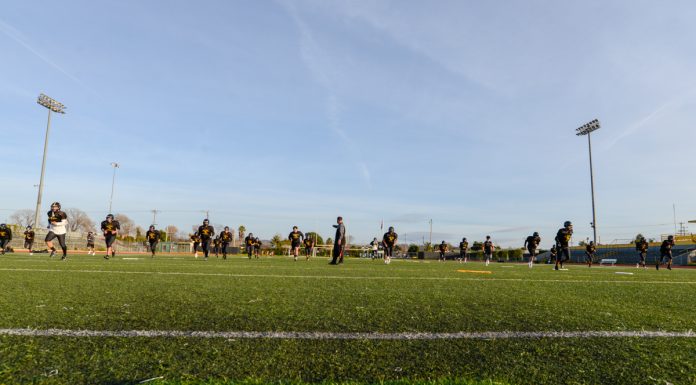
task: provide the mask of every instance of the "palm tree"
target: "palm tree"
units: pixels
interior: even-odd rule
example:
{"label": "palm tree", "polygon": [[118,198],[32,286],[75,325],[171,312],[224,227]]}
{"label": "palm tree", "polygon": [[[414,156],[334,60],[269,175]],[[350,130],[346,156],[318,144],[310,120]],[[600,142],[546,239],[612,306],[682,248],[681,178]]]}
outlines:
{"label": "palm tree", "polygon": [[245,236],[245,233],[246,229],[244,225],[240,225],[238,228],[240,245],[242,244],[240,243],[244,240]]}

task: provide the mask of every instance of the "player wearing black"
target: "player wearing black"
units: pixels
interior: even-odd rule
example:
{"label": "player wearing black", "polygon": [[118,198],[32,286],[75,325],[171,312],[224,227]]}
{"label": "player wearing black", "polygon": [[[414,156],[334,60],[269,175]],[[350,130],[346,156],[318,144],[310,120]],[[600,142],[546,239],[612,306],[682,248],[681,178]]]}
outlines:
{"label": "player wearing black", "polygon": [[590,241],[586,246],[585,254],[586,260],[587,265],[588,263],[588,267],[591,267],[595,256],[596,248],[596,247],[593,241]]}
{"label": "player wearing black", "polygon": [[529,268],[532,268],[536,255],[538,246],[542,242],[538,232],[534,232],[533,235],[527,237],[525,241],[524,247],[528,250],[529,254]]}
{"label": "player wearing black", "polygon": [[332,226],[336,229],[332,254],[332,259],[329,264],[333,265],[342,264],[344,255],[346,239],[345,233],[346,233],[345,225],[343,223],[343,219],[340,215],[337,219],[337,224]]}
{"label": "player wearing black", "polygon": [[149,245],[149,249],[151,252],[151,257],[155,257],[156,248],[159,242],[160,238],[160,231],[156,230],[154,225],[151,225],[146,233],[146,238]]}
{"label": "player wearing black", "polygon": [[462,262],[466,263],[467,261],[468,250],[469,248],[469,244],[466,238],[463,238],[459,245],[459,249],[460,253],[458,258],[457,259],[461,264]]}
{"label": "player wearing black", "polygon": [[569,221],[565,221],[563,228],[559,229],[555,238],[557,248],[558,252],[555,265],[554,270],[559,270],[559,265],[562,270],[564,263],[570,260],[570,243],[573,233],[573,224]]}
{"label": "player wearing black", "polygon": [[486,240],[483,244],[483,247],[485,259],[485,266],[489,265],[492,258],[495,247],[489,236],[486,236]]}
{"label": "player wearing black", "polygon": [[393,249],[398,239],[398,234],[394,232],[394,227],[389,227],[388,232],[384,234],[382,242],[384,249],[384,263],[389,264],[393,255]]}
{"label": "player wearing black", "polygon": [[298,226],[293,226],[293,231],[289,234],[288,238],[291,242],[291,250],[294,260],[296,262],[298,256],[300,247],[304,238],[304,234],[298,230]]}
{"label": "player wearing black", "polygon": [[253,235],[253,233],[249,233],[249,235],[244,239],[246,251],[249,259],[251,259],[254,252],[255,239]]}
{"label": "player wearing black", "polygon": [[550,264],[552,260],[553,261],[555,262],[557,260],[558,256],[558,251],[556,247],[556,245],[553,245],[550,250],[549,253],[549,257],[547,261],[547,264]]}
{"label": "player wearing black", "polygon": [[212,237],[216,234],[213,227],[209,225],[209,219],[204,219],[203,223],[198,229],[198,233],[201,239],[201,246],[203,250],[205,260],[207,261],[209,254],[209,250]]}
{"label": "player wearing black", "polygon": [[192,242],[192,248],[194,253],[194,257],[198,259],[198,248],[201,241],[201,239],[198,233],[199,232],[194,232],[190,237],[190,238]]}
{"label": "player wearing black", "polygon": [[219,253],[221,241],[220,240],[220,235],[218,234],[212,241],[213,248],[213,252],[217,258],[219,257]]}
{"label": "player wearing black", "polygon": [[227,249],[228,245],[232,242],[233,238],[233,235],[228,226],[225,226],[225,227],[222,233],[221,232],[219,236],[220,248],[221,250],[223,255],[223,259],[227,260]]}
{"label": "player wearing black", "polygon": [[113,246],[117,236],[120,229],[120,223],[116,220],[114,218],[113,214],[108,214],[105,219],[101,224],[101,229],[103,233],[107,250],[104,259],[108,259],[111,257],[115,257],[115,250]]}
{"label": "player wearing black", "polygon": [[262,244],[261,240],[257,237],[255,237],[254,242],[254,255],[257,260],[259,257]]}
{"label": "player wearing black", "polygon": [[9,243],[12,239],[12,232],[10,228],[4,223],[0,223],[0,254],[5,256],[5,252],[7,247]]}
{"label": "player wearing black", "polygon": [[438,244],[439,254],[439,261],[446,261],[446,254],[448,250],[448,246],[445,242],[444,239],[439,246]]}
{"label": "player wearing black", "polygon": [[645,237],[640,237],[636,242],[636,249],[639,253],[639,262],[636,267],[638,268],[642,266],[645,270],[646,266],[646,262],[647,252],[649,247],[649,243],[646,241]]}
{"label": "player wearing black", "polygon": [[674,236],[670,235],[667,240],[663,241],[660,248],[660,257],[656,264],[656,269],[659,270],[660,264],[662,264],[664,260],[667,260],[667,268],[671,271],[672,261],[672,249],[674,245]]}
{"label": "player wearing black", "polygon": [[59,202],[53,202],[51,205],[51,209],[48,213],[49,231],[45,239],[48,248],[51,250],[50,257],[55,256],[56,250],[53,244],[53,240],[57,238],[63,253],[61,260],[66,260],[67,256],[67,246],[65,240],[67,230],[66,227],[68,222],[66,213],[61,210],[61,206]]}
{"label": "player wearing black", "polygon": [[306,236],[303,243],[304,243],[305,252],[306,260],[310,260],[308,259],[312,256],[314,245],[314,241],[311,236]]}
{"label": "player wearing black", "polygon": [[29,255],[33,255],[33,245],[35,238],[35,232],[33,231],[32,226],[27,226],[25,231],[24,234],[24,248],[28,249],[29,253]]}
{"label": "player wearing black", "polygon": [[87,245],[86,245],[88,252],[88,254],[93,255],[95,255],[95,234],[91,231],[89,231],[87,235]]}

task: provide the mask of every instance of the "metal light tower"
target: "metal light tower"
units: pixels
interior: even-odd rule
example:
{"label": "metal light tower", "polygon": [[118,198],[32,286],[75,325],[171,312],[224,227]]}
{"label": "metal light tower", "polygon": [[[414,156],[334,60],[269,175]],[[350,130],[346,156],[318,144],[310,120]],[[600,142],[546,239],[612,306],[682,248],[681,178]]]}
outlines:
{"label": "metal light tower", "polygon": [[39,214],[41,206],[46,159],[51,117],[51,112],[54,112],[63,114],[65,113],[64,109],[66,108],[63,104],[41,93],[37,99],[37,103],[47,108],[48,110],[48,118],[45,139],[42,163],[38,193],[34,222],[34,227],[37,227],[39,223]]}
{"label": "metal light tower", "polygon": [[108,212],[112,214],[112,204],[114,191],[115,179],[116,169],[120,167],[118,163],[114,162],[110,163],[110,164],[113,168],[112,184],[111,195],[110,194],[109,208]]}
{"label": "metal light tower", "polygon": [[593,239],[596,246],[597,243],[597,224],[596,219],[595,200],[594,189],[593,166],[592,162],[591,139],[591,132],[598,130],[600,127],[600,122],[596,119],[591,121],[576,129],[576,136],[582,136],[586,135],[588,139],[589,157],[590,166],[591,186],[592,208],[592,217]]}

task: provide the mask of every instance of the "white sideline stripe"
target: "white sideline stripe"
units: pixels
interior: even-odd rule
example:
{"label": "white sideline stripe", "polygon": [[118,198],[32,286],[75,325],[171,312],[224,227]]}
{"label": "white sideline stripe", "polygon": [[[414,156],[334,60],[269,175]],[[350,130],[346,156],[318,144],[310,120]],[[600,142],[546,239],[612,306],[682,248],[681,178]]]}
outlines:
{"label": "white sideline stripe", "polygon": [[466,278],[444,277],[410,277],[388,276],[340,276],[330,275],[326,276],[304,275],[260,274],[205,273],[199,272],[176,272],[142,271],[104,270],[64,269],[38,269],[16,268],[0,268],[0,271],[54,272],[59,273],[82,273],[115,274],[156,275],[197,276],[211,276],[241,278],[288,278],[311,279],[339,279],[374,280],[440,280],[463,281],[505,281],[528,282],[547,282],[570,283],[608,283],[631,284],[673,284],[696,285],[696,281],[636,281],[614,280],[542,279],[506,278]]}
{"label": "white sideline stripe", "polygon": [[558,331],[517,332],[511,331],[489,332],[461,332],[441,333],[419,332],[387,333],[373,333],[357,332],[353,333],[325,332],[276,332],[270,331],[264,332],[242,331],[188,331],[166,330],[128,330],[120,331],[98,330],[35,329],[18,328],[16,329],[0,329],[0,335],[38,337],[115,337],[132,338],[136,337],[153,338],[198,338],[211,339],[215,338],[236,339],[293,339],[316,340],[439,340],[462,339],[484,340],[493,339],[527,339],[550,338],[696,338],[696,332],[690,330],[682,332],[656,331]]}

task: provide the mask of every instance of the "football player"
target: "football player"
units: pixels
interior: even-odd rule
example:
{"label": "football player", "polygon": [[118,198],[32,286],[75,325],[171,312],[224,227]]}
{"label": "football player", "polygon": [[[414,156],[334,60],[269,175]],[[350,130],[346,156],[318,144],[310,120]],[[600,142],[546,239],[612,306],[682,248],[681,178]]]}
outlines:
{"label": "football player", "polygon": [[529,255],[529,262],[528,264],[529,268],[532,268],[536,255],[538,247],[541,241],[541,239],[538,232],[534,232],[533,235],[527,237],[525,241],[524,247],[528,249]]}
{"label": "football player", "polygon": [[115,249],[113,245],[120,229],[120,223],[114,219],[114,214],[108,214],[105,219],[105,220],[101,222],[101,229],[103,233],[107,250],[104,259],[108,259],[111,257],[115,257]]}
{"label": "football player", "polygon": [[0,253],[1,255],[5,255],[5,251],[9,243],[12,239],[12,232],[10,228],[4,223],[0,223]]}
{"label": "football player", "polygon": [[645,237],[641,236],[636,242],[636,249],[639,253],[639,262],[636,267],[638,268],[642,266],[645,270],[647,268],[646,265],[646,259],[649,246],[649,244],[646,240]]}
{"label": "football player", "polygon": [[293,231],[289,234],[288,238],[291,242],[291,248],[294,260],[297,261],[298,256],[300,247],[303,239],[304,239],[304,234],[298,230],[298,226],[293,226]]}
{"label": "football player", "polygon": [[91,231],[89,231],[87,235],[87,245],[86,245],[88,252],[89,255],[95,255],[95,234]]}
{"label": "football player", "polygon": [[398,239],[398,234],[394,232],[394,227],[389,227],[388,232],[384,234],[382,242],[384,249],[384,263],[389,264],[393,255],[393,249]]}
{"label": "football player", "polygon": [[209,225],[209,219],[204,219],[202,225],[198,229],[198,233],[200,237],[201,246],[203,250],[205,260],[207,261],[209,255],[209,251],[211,239],[215,234],[214,228]]}
{"label": "football player", "polygon": [[659,267],[665,259],[667,262],[667,268],[672,271],[672,249],[674,245],[674,236],[670,235],[667,240],[663,241],[660,248],[660,257],[656,264],[656,269],[659,270]]}
{"label": "football player", "polygon": [[555,238],[558,253],[555,265],[554,270],[559,270],[559,265],[562,270],[564,263],[570,260],[570,243],[573,233],[573,224],[569,221],[565,221],[563,228],[559,229]]}
{"label": "football player", "polygon": [[483,247],[485,259],[485,266],[489,265],[492,258],[495,247],[489,235],[486,236],[486,240],[483,244]]}
{"label": "football player", "polygon": [[53,244],[53,240],[57,238],[63,252],[62,260],[66,260],[67,256],[67,246],[65,240],[67,230],[66,227],[68,222],[66,213],[61,210],[61,206],[59,202],[53,202],[51,205],[51,209],[48,213],[49,231],[45,239],[48,248],[51,250],[50,257],[55,256],[56,250]]}
{"label": "football player", "polygon": [[587,265],[588,263],[588,267],[591,267],[595,256],[596,251],[596,247],[593,241],[590,241],[586,246],[585,254],[586,260]]}
{"label": "football player", "polygon": [[192,242],[192,248],[194,253],[194,257],[198,259],[198,247],[200,243],[201,240],[199,234],[195,231],[190,237],[190,238]]}
{"label": "football player", "polygon": [[32,226],[28,225],[24,233],[24,248],[25,248],[29,250],[29,255],[33,255],[33,245],[35,238],[35,232],[33,231]]}
{"label": "football player", "polygon": [[233,234],[230,230],[228,226],[224,226],[224,231],[220,234],[219,238],[220,246],[223,256],[223,259],[227,260],[227,249],[228,245],[232,242],[233,238]]}
{"label": "football player", "polygon": [[151,225],[146,233],[146,238],[149,245],[149,249],[151,252],[151,257],[154,258],[156,250],[156,248],[160,239],[160,231],[156,230],[154,225]]}
{"label": "football player", "polygon": [[446,261],[446,254],[448,250],[448,246],[445,242],[444,239],[439,246],[438,244],[439,254],[439,261]]}
{"label": "football player", "polygon": [[314,246],[314,241],[311,236],[306,236],[304,240],[304,244],[306,260],[309,260],[312,255]]}
{"label": "football player", "polygon": [[254,252],[254,248],[255,240],[253,233],[249,233],[247,237],[245,237],[245,241],[244,239],[246,251],[249,259],[251,259]]}
{"label": "football player", "polygon": [[254,255],[256,259],[259,259],[261,247],[262,247],[262,243],[260,239],[257,237],[255,237],[254,240]]}
{"label": "football player", "polygon": [[469,245],[467,238],[464,237],[460,243],[459,246],[460,253],[458,258],[457,259],[461,264],[462,262],[467,263],[467,257]]}

